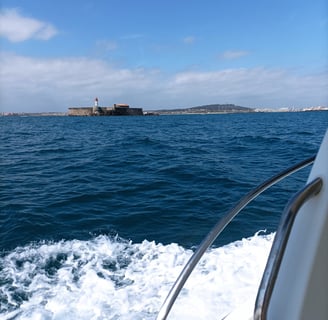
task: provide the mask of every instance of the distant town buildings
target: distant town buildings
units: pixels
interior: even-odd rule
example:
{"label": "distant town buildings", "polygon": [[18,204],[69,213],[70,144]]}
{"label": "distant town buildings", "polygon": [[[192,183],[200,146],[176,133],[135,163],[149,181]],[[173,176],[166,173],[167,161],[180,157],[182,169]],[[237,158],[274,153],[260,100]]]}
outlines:
{"label": "distant town buildings", "polygon": [[276,108],[276,109],[260,107],[254,109],[255,112],[297,112],[316,111],[327,111],[328,109],[328,107],[322,106],[314,106],[310,107],[306,107],[302,108],[296,107],[288,107]]}

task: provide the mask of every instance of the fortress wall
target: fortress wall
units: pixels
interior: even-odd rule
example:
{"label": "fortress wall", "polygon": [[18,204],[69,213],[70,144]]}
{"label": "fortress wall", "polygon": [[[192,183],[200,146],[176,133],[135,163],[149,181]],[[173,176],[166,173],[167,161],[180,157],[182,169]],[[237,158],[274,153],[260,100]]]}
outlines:
{"label": "fortress wall", "polygon": [[124,108],[126,107],[119,108],[115,107],[113,111],[113,115],[143,115],[143,113],[142,108]]}
{"label": "fortress wall", "polygon": [[143,115],[143,109],[141,108],[118,107],[97,107],[97,109],[95,113],[94,107],[70,107],[72,108],[68,108],[68,115],[71,116],[91,116],[95,115],[108,116],[115,115],[120,116],[126,116],[124,115],[132,116]]}
{"label": "fortress wall", "polygon": [[92,107],[73,107],[68,109],[68,115],[71,116],[88,116],[92,115],[93,109]]}

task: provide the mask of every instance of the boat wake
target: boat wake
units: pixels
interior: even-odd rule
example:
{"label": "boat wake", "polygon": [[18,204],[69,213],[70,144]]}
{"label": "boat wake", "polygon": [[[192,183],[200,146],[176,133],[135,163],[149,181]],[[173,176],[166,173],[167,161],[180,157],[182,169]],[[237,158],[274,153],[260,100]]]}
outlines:
{"label": "boat wake", "polygon": [[[37,243],[18,248],[0,257],[0,314],[3,319],[76,319],[154,319],[169,290],[185,264],[192,254],[192,250],[184,248],[175,243],[164,245],[145,240],[141,243],[133,243],[117,237],[99,236],[86,242],[79,240]],[[215,319],[223,317],[248,299],[253,303],[271,245],[274,234],[267,235],[259,232],[252,237],[240,240],[218,248],[211,248],[204,256],[188,281],[172,311],[170,319]]]}

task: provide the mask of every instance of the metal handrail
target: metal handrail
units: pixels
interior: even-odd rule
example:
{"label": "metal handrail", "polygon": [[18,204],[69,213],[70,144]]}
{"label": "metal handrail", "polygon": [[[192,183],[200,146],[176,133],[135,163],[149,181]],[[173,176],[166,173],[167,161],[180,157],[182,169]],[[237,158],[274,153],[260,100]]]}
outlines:
{"label": "metal handrail", "polygon": [[318,194],[322,188],[323,182],[321,178],[317,178],[308,184],[293,197],[288,203],[285,209],[275,237],[265,269],[256,300],[254,312],[254,320],[262,320],[266,319],[269,303],[277,276],[280,268],[281,262],[282,261],[289,237],[294,221],[299,210],[304,203],[312,197]]}
{"label": "metal handrail", "polygon": [[156,320],[165,320],[167,317],[175,301],[188,278],[195,267],[205,252],[212,244],[219,235],[237,214],[248,204],[259,195],[273,185],[277,183],[286,177],[296,172],[314,162],[315,156],[309,158],[285,170],[270,178],[246,194],[225,216],[221,218],[208,234],[191,257],[175,282],[165,300],[157,316]]}

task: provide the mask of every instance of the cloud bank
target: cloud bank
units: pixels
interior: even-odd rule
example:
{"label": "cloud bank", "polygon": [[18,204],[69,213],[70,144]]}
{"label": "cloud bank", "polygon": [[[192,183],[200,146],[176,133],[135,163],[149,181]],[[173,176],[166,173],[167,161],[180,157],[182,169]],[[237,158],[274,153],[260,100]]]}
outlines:
{"label": "cloud bank", "polygon": [[185,107],[211,103],[232,103],[250,107],[273,107],[327,105],[328,99],[328,79],[326,73],[316,74],[300,74],[292,70],[284,69],[248,68],[228,69],[204,72],[200,71],[187,71],[171,74],[166,74],[158,70],[139,68],[131,69],[118,67],[109,64],[102,60],[83,58],[36,59],[5,52],[0,55],[0,92],[1,112],[29,112],[66,111],[69,106],[90,106],[95,96],[100,97],[100,104],[104,106],[116,103],[127,103],[135,107],[139,106],[147,110],[162,108]]}
{"label": "cloud bank", "polygon": [[5,9],[0,11],[0,36],[5,38],[12,42],[20,42],[25,41],[30,39],[47,40],[51,38],[57,34],[56,28],[52,25],[48,23],[44,22],[31,18],[22,16],[17,9]]}

